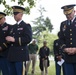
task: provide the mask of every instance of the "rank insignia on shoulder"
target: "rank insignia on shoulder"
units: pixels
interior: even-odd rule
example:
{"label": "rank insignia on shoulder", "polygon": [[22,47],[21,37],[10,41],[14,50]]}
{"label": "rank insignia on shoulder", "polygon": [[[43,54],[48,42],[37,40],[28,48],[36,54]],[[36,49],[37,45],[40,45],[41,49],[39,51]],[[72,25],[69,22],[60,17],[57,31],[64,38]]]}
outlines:
{"label": "rank insignia on shoulder", "polygon": [[16,30],[23,30],[23,28],[19,28]]}

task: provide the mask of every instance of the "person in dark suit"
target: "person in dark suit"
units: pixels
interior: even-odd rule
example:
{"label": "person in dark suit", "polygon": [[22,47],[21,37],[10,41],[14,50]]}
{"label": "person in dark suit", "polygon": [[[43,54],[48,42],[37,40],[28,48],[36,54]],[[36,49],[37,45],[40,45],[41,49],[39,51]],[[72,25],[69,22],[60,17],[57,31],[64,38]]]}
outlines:
{"label": "person in dark suit", "polygon": [[63,12],[67,19],[68,20],[66,20],[62,22],[61,21],[60,32],[61,33],[60,40],[62,40],[63,41],[65,45],[62,47],[64,47],[63,51],[65,52],[65,56],[66,66],[67,75],[76,75],[76,19],[74,7],[76,6],[75,4],[70,4],[72,5],[66,5],[61,7],[62,10],[63,8]]}
{"label": "person in dark suit", "polygon": [[12,9],[13,9],[14,19],[15,19],[17,23],[14,25],[13,26],[10,30],[9,36],[6,37],[6,39],[9,43],[10,42],[11,45],[9,49],[8,55],[8,59],[10,62],[10,75],[22,75],[23,69],[23,60],[25,63],[28,59],[29,61],[29,53],[28,49],[27,44],[30,43],[31,39],[32,41],[32,30],[30,24],[25,23],[22,19],[23,13],[25,10],[23,7],[17,6],[13,6]]}
{"label": "person in dark suit", "polygon": [[7,15],[3,12],[0,12],[0,70],[2,71],[2,75],[9,75],[9,63],[7,59],[8,51],[9,45],[5,38],[9,33],[9,29],[10,25],[5,22],[6,20],[5,16]]}
{"label": "person in dark suit", "polygon": [[[58,39],[54,40],[53,48],[54,52],[55,59],[55,63],[56,75],[61,75],[61,69],[62,67],[63,75],[66,75],[66,67],[65,63],[66,65],[65,60],[65,55],[62,49],[62,45],[65,44],[61,41],[60,41],[59,37],[60,39],[60,32],[58,32]],[[64,61],[65,62],[61,65],[58,64],[58,61],[61,61],[62,58]]]}
{"label": "person in dark suit", "polygon": [[[49,63],[49,58],[50,50],[47,46],[47,42],[45,41],[44,40],[43,45],[40,49],[39,52],[39,59],[40,61],[39,66],[41,71],[41,75],[47,75],[48,75],[48,71]],[[45,74],[44,73],[45,71]]]}

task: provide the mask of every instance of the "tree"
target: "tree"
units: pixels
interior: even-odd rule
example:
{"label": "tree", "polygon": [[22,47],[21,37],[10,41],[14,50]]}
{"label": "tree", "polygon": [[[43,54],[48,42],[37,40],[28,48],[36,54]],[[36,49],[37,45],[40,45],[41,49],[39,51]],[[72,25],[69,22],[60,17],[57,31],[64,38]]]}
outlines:
{"label": "tree", "polygon": [[45,28],[46,26],[50,32],[53,30],[53,25],[52,25],[50,20],[47,16],[46,19],[44,21]]}
{"label": "tree", "polygon": [[[17,2],[17,4],[21,6],[21,5],[25,6],[24,5],[25,2],[29,5],[25,7],[26,13],[27,14],[31,13],[30,12],[30,9],[34,7],[35,5],[35,1],[37,0],[10,0],[10,2]],[[5,12],[9,15],[10,14],[12,10],[10,5],[6,3],[9,1],[7,0],[0,0],[0,4],[1,4],[5,7],[4,12]]]}
{"label": "tree", "polygon": [[46,11],[43,7],[40,6],[40,9],[38,10],[40,14],[40,16],[33,21],[32,21],[35,26],[32,27],[33,29],[34,34],[33,32],[34,36],[35,34],[35,39],[37,35],[37,37],[40,36],[41,32],[46,30],[48,28],[49,31],[51,32],[53,29],[53,25],[52,25],[50,20],[47,16],[45,20],[43,13],[43,12],[47,12]]}

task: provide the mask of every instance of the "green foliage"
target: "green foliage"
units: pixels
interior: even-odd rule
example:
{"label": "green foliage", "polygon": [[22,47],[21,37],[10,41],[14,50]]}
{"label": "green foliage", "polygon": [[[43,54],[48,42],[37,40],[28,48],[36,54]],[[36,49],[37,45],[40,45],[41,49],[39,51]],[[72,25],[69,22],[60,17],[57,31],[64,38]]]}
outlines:
{"label": "green foliage", "polygon": [[8,14],[6,15],[11,15],[13,11],[12,12],[12,8],[8,5],[5,5],[5,9],[4,12]]}
{"label": "green foliage", "polygon": [[31,9],[35,3],[34,0],[28,0],[26,1],[30,4],[29,5]]}
{"label": "green foliage", "polygon": [[39,7],[41,8],[38,10],[40,14],[40,16],[33,21],[32,21],[35,26],[32,27],[33,29],[34,34],[33,32],[34,36],[35,36],[39,37],[42,32],[42,31],[46,31],[48,27],[48,30],[51,32],[53,29],[53,25],[52,25],[50,20],[47,16],[46,19],[44,19],[43,12],[47,12],[46,11],[43,7]]}
{"label": "green foliage", "polygon": [[39,48],[43,46],[43,41],[46,40],[47,41],[47,45],[50,49],[51,54],[53,55],[53,43],[56,38],[57,40],[57,35],[53,34],[51,34],[48,30],[47,28],[47,30],[42,32],[40,36],[37,38],[38,42],[38,44]]}
{"label": "green foliage", "polygon": [[53,30],[53,25],[52,25],[50,20],[47,16],[46,19],[44,21],[45,28],[46,26],[48,28],[50,32]]}
{"label": "green foliage", "polygon": [[[18,5],[23,6],[24,6],[25,1],[28,5],[28,6],[25,7],[26,12],[25,10],[26,15],[27,14],[30,14],[30,9],[34,7],[35,5],[35,1],[37,0],[17,0],[19,1],[15,0],[10,0],[10,2],[17,2]],[[5,14],[6,12],[8,16],[9,15],[13,12],[12,11],[11,6],[8,4],[7,3],[8,0],[0,0],[0,4],[4,5],[5,9],[4,10]]]}

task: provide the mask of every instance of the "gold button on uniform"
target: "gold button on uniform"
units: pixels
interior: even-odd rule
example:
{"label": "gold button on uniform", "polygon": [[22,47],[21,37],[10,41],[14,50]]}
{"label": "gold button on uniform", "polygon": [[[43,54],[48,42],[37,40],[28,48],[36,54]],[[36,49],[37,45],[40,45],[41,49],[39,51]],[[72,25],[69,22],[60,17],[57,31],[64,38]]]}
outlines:
{"label": "gold button on uniform", "polygon": [[72,29],[69,30],[72,31]]}
{"label": "gold button on uniform", "polygon": [[72,34],[69,35],[72,36]]}
{"label": "gold button on uniform", "polygon": [[23,50],[22,48],[21,50]]}
{"label": "gold button on uniform", "polygon": [[72,44],[72,43],[73,42],[69,43]]}
{"label": "gold button on uniform", "polygon": [[10,45],[13,46],[13,44]]}
{"label": "gold button on uniform", "polygon": [[72,40],[72,38],[69,39]]}

